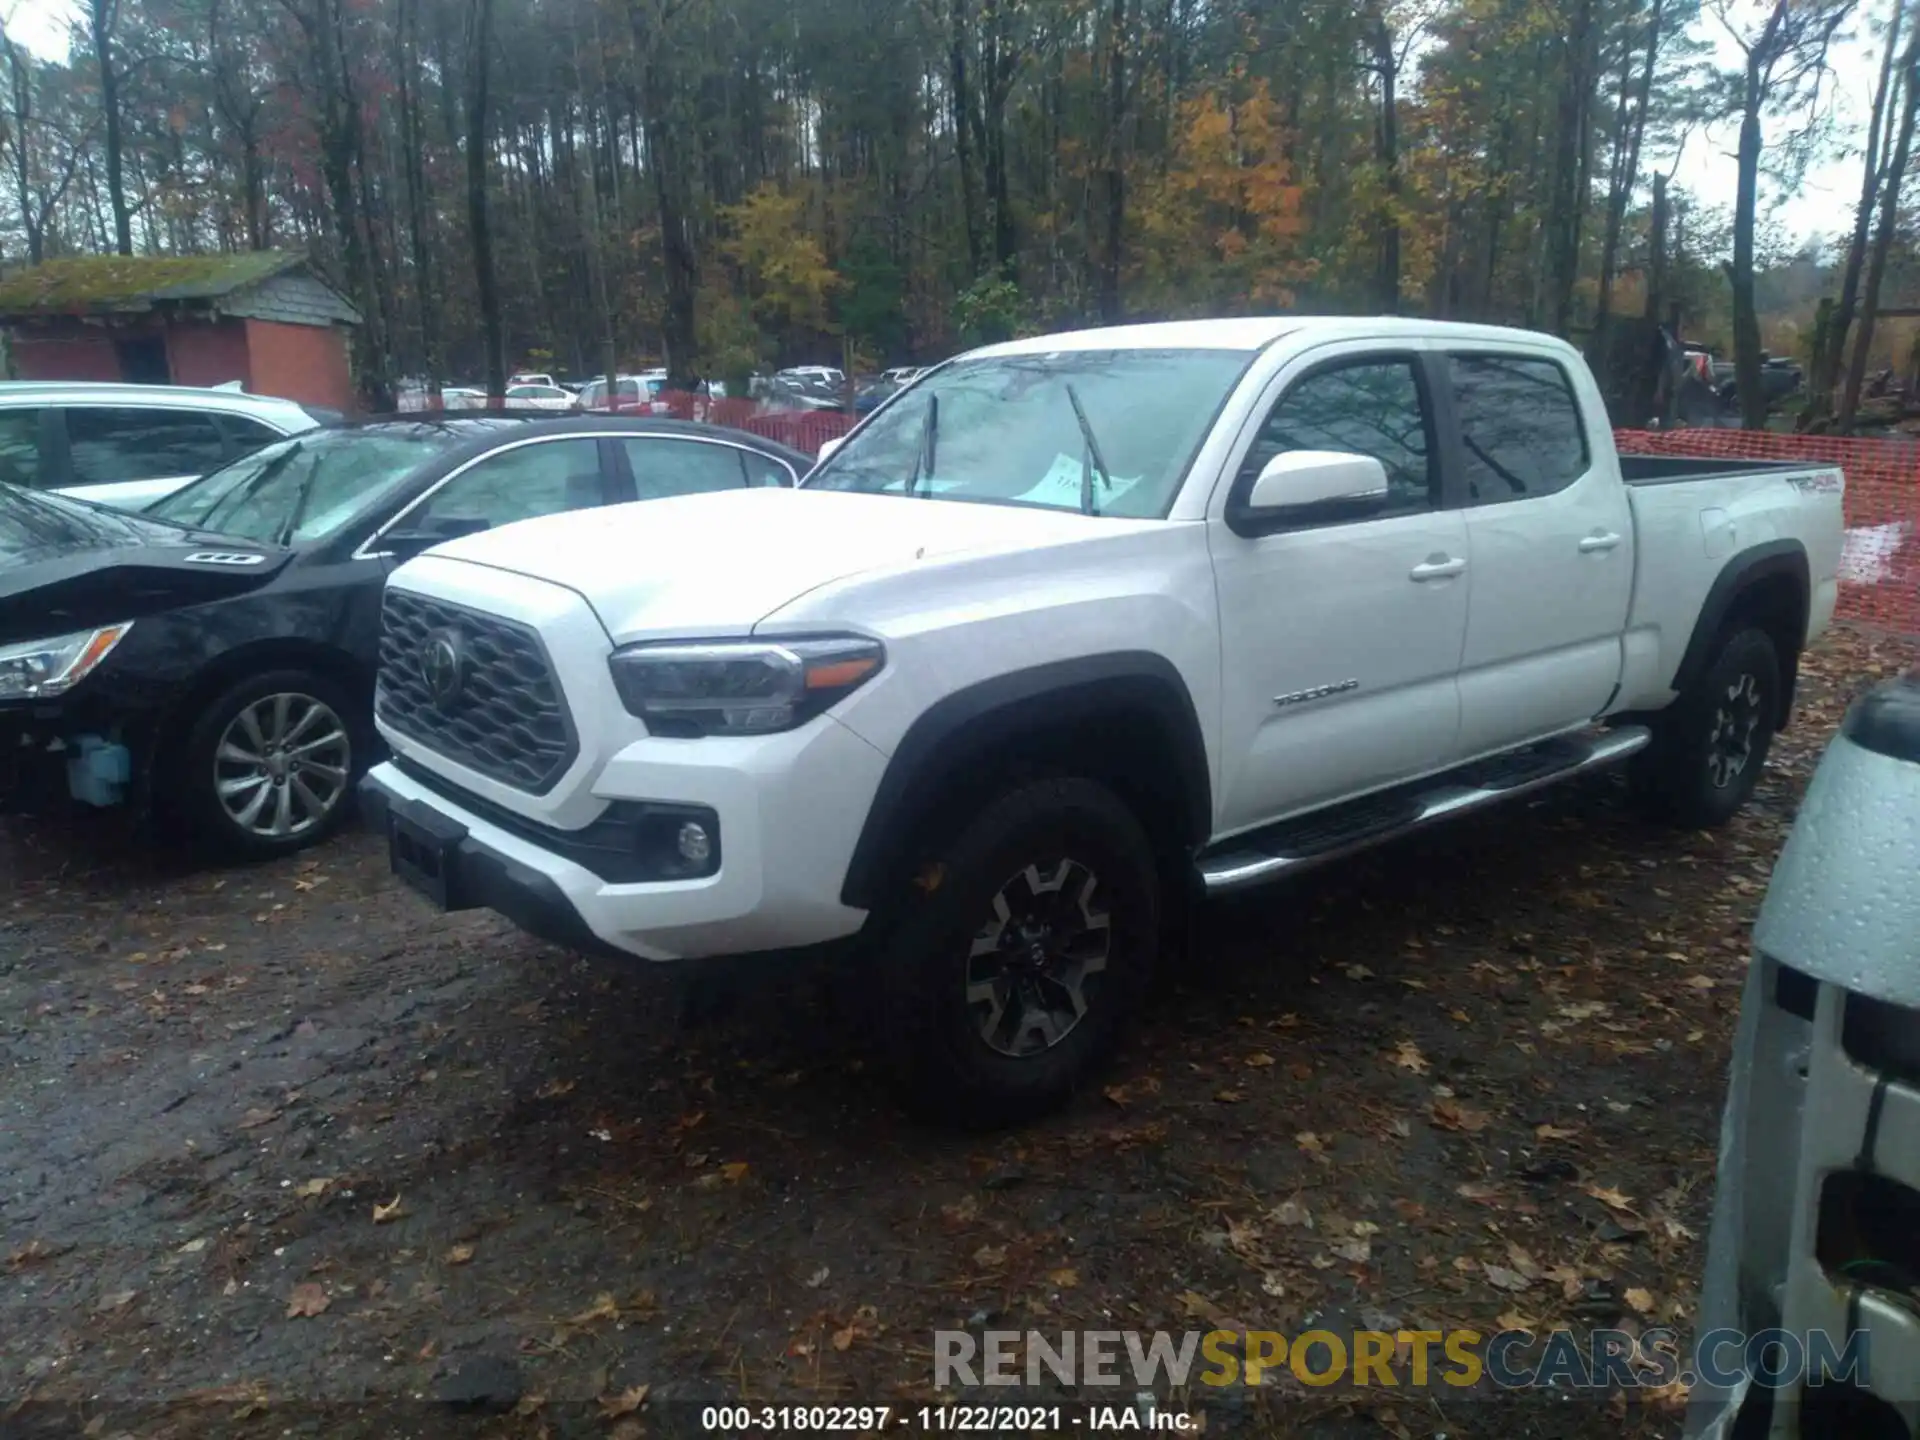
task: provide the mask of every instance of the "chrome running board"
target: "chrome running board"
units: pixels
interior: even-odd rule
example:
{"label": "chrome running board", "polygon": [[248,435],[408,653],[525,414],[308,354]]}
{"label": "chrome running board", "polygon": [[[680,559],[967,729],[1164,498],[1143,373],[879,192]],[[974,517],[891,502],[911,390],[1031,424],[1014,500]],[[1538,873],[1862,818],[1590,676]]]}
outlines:
{"label": "chrome running board", "polygon": [[1628,758],[1650,744],[1651,733],[1645,726],[1624,726],[1552,740],[1467,765],[1395,789],[1238,836],[1201,855],[1196,863],[1207,894],[1221,894],[1265,883],[1368,848],[1445,819],[1490,806]]}

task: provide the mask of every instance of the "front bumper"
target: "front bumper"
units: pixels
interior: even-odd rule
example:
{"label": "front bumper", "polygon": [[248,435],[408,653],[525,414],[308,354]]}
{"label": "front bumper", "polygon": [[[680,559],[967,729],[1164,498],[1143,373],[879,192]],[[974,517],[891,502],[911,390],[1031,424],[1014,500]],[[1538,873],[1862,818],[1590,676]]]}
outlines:
{"label": "front bumper", "polygon": [[507,808],[499,786],[491,796],[444,773],[447,766],[404,737],[393,735],[396,758],[375,768],[362,783],[361,798],[372,826],[392,836],[385,815],[397,812],[445,842],[447,908],[490,907],[541,937],[584,948],[608,948],[653,961],[800,949],[842,939],[860,930],[867,913],[840,903],[840,890],[863,819],[886,763],[883,754],[828,716],[793,732],[761,739],[747,765],[742,741],[640,739],[606,761],[590,794],[603,810],[614,804],[700,806],[716,817],[720,864],[713,874],[691,879],[623,880],[600,852],[580,843],[588,828],[559,829]]}

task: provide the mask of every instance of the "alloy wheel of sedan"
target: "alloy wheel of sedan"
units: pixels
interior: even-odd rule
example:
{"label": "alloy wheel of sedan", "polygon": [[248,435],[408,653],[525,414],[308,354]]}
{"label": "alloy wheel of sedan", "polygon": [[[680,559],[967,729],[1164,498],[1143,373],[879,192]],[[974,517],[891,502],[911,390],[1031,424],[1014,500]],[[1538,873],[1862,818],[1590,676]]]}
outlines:
{"label": "alloy wheel of sedan", "polygon": [[213,779],[219,804],[233,824],[250,835],[277,840],[301,835],[325,823],[344,799],[352,771],[352,744],[347,725],[331,706],[312,695],[280,691],[246,703],[227,725],[214,751]]}
{"label": "alloy wheel of sedan", "polygon": [[992,916],[976,934],[969,955],[965,998],[981,1039],[994,1051],[1014,1059],[1050,1051],[1077,1027],[1089,1009],[1088,982],[1107,968],[1111,939],[1109,912],[1096,901],[1099,879],[1089,867],[1065,857],[1050,869],[1031,864],[1009,879],[992,898]]}

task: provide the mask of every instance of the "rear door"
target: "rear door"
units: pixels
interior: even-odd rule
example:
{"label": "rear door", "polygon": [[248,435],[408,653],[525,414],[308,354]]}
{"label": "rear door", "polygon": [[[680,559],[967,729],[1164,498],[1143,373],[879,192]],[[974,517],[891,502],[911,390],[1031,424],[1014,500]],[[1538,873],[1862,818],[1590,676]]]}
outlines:
{"label": "rear door", "polygon": [[0,409],[0,482],[31,489],[57,484],[56,473],[57,436],[50,433],[58,413],[40,406],[10,406]]}
{"label": "rear door", "polygon": [[[1426,370],[1417,351],[1351,343],[1314,350],[1285,367],[1262,398],[1263,417],[1209,523],[1222,647],[1222,781],[1215,832],[1222,836],[1445,766],[1454,749],[1460,719],[1456,677],[1467,620],[1470,573],[1465,516],[1444,505],[1434,403]],[[1322,450],[1373,455],[1388,471],[1390,504],[1367,518],[1251,532],[1227,517],[1271,457],[1286,450]]]}
{"label": "rear door", "polygon": [[1634,560],[1633,521],[1626,492],[1598,406],[1588,413],[1566,362],[1543,351],[1502,353],[1447,348],[1436,354],[1436,386],[1448,398],[1449,453],[1459,470],[1474,571],[1460,678],[1460,758],[1468,758],[1526,742],[1590,721],[1606,706],[1621,675],[1622,641],[1632,595]]}
{"label": "rear door", "polygon": [[70,404],[62,407],[68,463],[64,491],[97,502],[127,509],[139,509],[224,463],[229,452],[225,438],[210,414],[182,408],[117,405]]}

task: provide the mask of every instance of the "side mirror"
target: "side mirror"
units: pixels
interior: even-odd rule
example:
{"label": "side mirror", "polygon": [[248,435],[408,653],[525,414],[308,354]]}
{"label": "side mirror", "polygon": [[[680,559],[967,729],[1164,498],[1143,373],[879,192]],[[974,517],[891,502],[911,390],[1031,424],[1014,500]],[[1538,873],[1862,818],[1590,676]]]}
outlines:
{"label": "side mirror", "polygon": [[823,441],[817,452],[816,463],[822,463],[827,460],[845,444],[845,437],[834,437]]}
{"label": "side mirror", "polygon": [[491,522],[481,517],[448,517],[421,527],[390,531],[379,540],[379,547],[392,555],[396,563],[405,563],[437,545],[491,528]]}
{"label": "side mirror", "polygon": [[1289,523],[1363,517],[1385,508],[1390,498],[1385,467],[1376,457],[1332,451],[1288,451],[1270,458],[1257,477],[1240,512],[1247,521]]}

